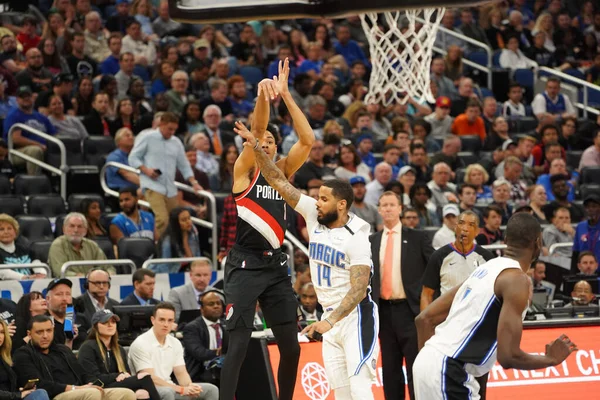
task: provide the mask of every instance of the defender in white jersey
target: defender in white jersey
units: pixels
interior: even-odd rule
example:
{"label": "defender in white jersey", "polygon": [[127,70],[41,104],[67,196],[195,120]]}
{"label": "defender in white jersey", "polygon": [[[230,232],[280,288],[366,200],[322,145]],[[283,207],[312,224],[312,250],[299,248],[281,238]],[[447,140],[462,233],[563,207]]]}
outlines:
{"label": "defender in white jersey", "polygon": [[375,376],[376,363],[379,350],[377,341],[378,333],[378,315],[377,308],[370,295],[370,281],[372,273],[372,264],[369,238],[370,224],[349,212],[354,197],[352,188],[348,182],[336,179],[327,181],[320,187],[318,201],[306,196],[290,184],[288,180],[262,150],[250,132],[239,125],[235,131],[246,140],[244,146],[253,148],[258,167],[266,180],[291,206],[303,215],[307,223],[310,242],[310,263],[312,280],[319,300],[324,309],[323,320],[307,327],[303,332],[312,337],[323,336],[323,358],[330,385],[335,391],[335,399],[373,400],[371,386]]}
{"label": "defender in white jersey", "polygon": [[480,387],[475,378],[487,374],[498,359],[502,367],[526,370],[543,368],[560,364],[577,348],[564,334],[546,347],[546,354],[542,356],[530,355],[520,349],[523,319],[532,294],[532,284],[526,272],[539,255],[541,247],[541,227],[534,217],[525,213],[517,213],[509,220],[506,231],[506,245],[505,256],[491,260],[475,270],[463,284],[444,294],[430,305],[417,317],[416,322],[421,350],[413,366],[413,380],[417,400],[480,399]]}

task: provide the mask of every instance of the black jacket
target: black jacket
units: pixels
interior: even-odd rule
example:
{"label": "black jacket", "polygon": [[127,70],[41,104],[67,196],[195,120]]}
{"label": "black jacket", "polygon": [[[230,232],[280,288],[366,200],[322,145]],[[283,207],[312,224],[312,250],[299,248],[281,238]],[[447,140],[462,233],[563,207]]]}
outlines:
{"label": "black jacket", "polygon": [[[202,316],[200,316],[193,321],[185,325],[183,329],[183,338],[182,342],[184,349],[186,367],[192,380],[199,379],[205,371],[204,363],[217,357],[217,351],[209,349],[209,345],[210,337],[207,326]],[[222,353],[225,353],[225,345],[228,341],[227,332],[224,328],[224,321],[221,320],[220,323],[223,334],[222,342],[223,344]]]}
{"label": "black jacket", "polygon": [[[415,230],[403,227],[402,232],[401,265],[400,264],[403,287],[405,291],[408,303],[416,318],[420,311],[420,298],[422,287],[422,279],[428,262],[434,251],[431,243],[431,239],[424,230]],[[380,271],[380,259],[379,257],[383,231],[380,231],[370,236],[371,250],[373,257],[374,274],[372,280],[372,296],[374,301],[379,302],[381,282]]]}
{"label": "black jacket", "polygon": [[18,384],[21,388],[29,379],[38,379],[37,388],[46,390],[51,399],[65,391],[67,385],[83,385],[95,381],[96,377],[88,373],[85,369],[81,367],[72,351],[67,346],[60,344],[52,343],[49,351],[58,353],[62,356],[64,369],[69,369],[77,378],[77,382],[56,382],[49,369],[38,350],[30,344],[23,346],[16,351],[14,357],[14,369],[17,375]]}
{"label": "black jacket", "polygon": [[[131,305],[135,306],[140,305],[139,301],[133,292],[126,297],[126,298],[121,301],[120,305]],[[153,298],[149,300],[151,305],[155,305],[159,303],[159,301]]]}
{"label": "black jacket", "polygon": [[[96,340],[90,339],[92,340],[86,340],[79,350],[78,357],[78,361],[80,365],[87,373],[96,377],[102,381],[106,385],[116,382],[116,378],[121,373],[117,372],[110,372],[109,368],[104,362],[98,344]],[[129,374],[129,369],[127,363],[127,355],[123,347],[119,345],[119,350],[127,371]]]}
{"label": "black jacket", "polygon": [[[77,313],[83,313],[87,321],[91,321],[93,316],[96,311],[91,299],[87,292],[84,292],[82,295],[74,299],[74,304]],[[105,307],[107,309],[114,312],[113,306],[119,306],[119,302],[116,301],[107,297]]]}
{"label": "black jacket", "polygon": [[[83,119],[83,124],[87,131],[89,135],[104,136],[104,126],[102,122],[103,119],[98,112],[93,108],[90,113]],[[114,137],[115,133],[113,127],[108,120],[104,119],[108,125],[111,136]]]}
{"label": "black jacket", "polygon": [[21,399],[21,395],[18,390],[17,381],[17,377],[15,373],[12,369],[4,360],[0,358],[0,376],[4,376],[8,375],[9,386],[0,387],[0,400],[6,400]]}

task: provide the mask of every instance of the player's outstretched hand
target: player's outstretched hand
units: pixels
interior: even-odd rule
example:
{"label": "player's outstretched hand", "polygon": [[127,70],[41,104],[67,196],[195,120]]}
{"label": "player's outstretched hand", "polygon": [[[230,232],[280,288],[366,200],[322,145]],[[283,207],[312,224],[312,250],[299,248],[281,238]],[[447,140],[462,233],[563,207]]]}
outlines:
{"label": "player's outstretched hand", "polygon": [[289,59],[287,58],[283,61],[279,60],[278,72],[278,76],[276,80],[274,76],[273,80],[277,82],[277,88],[279,93],[281,94],[289,92],[288,82],[290,70],[289,65]]}
{"label": "player's outstretched hand", "polygon": [[546,345],[546,357],[549,357],[553,365],[557,365],[561,363],[573,352],[578,350],[576,344],[573,343],[567,336],[563,334],[552,342]]}
{"label": "player's outstretched hand", "polygon": [[236,121],[234,125],[234,132],[241,136],[245,141],[243,145],[245,146],[254,147],[255,143],[255,137],[241,121]]}
{"label": "player's outstretched hand", "polygon": [[313,333],[316,332],[323,334],[330,330],[332,327],[330,323],[324,320],[322,321],[316,322],[304,328],[301,334],[306,335],[311,338],[314,338]]}
{"label": "player's outstretched hand", "polygon": [[278,96],[279,92],[278,86],[278,82],[276,81],[277,77],[274,77],[274,79],[263,79],[258,85],[258,90],[257,94],[260,99],[262,93],[264,93],[264,98],[268,101],[269,99],[274,100]]}

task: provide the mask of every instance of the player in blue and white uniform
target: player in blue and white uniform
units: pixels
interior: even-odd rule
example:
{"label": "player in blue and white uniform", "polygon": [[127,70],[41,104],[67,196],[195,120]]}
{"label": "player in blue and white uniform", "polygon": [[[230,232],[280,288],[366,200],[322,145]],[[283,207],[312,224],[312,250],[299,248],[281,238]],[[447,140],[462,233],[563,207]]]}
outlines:
{"label": "player in blue and white uniform", "polygon": [[523,326],[522,322],[532,296],[532,283],[526,272],[539,256],[542,247],[540,224],[528,213],[518,213],[509,220],[506,231],[506,245],[505,256],[493,259],[474,270],[464,283],[447,292],[427,307],[416,319],[420,351],[413,366],[413,378],[416,400],[480,400],[480,386],[475,378],[487,374],[498,360],[503,367],[525,370],[539,369],[560,364],[577,348],[565,334],[546,346],[546,355],[532,355],[519,349]]}
{"label": "player in blue and white uniform", "polygon": [[309,237],[309,256],[312,280],[319,300],[325,310],[321,320],[307,327],[303,332],[310,337],[323,336],[323,358],[329,382],[335,393],[336,399],[373,400],[371,386],[374,379],[379,348],[377,341],[379,324],[377,307],[371,298],[370,280],[372,273],[372,263],[369,238],[370,224],[349,212],[354,197],[352,188],[348,182],[336,179],[327,181],[320,187],[318,200],[302,194],[289,181],[260,147],[258,141],[242,125],[237,125],[236,132],[246,139],[245,147],[254,149],[255,159],[264,178],[294,209],[302,214],[306,220]]}

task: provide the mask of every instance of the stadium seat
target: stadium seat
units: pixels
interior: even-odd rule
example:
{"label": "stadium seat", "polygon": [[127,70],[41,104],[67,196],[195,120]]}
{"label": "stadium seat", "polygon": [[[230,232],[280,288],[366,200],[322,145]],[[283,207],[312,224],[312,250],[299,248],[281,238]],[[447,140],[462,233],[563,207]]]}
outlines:
{"label": "stadium seat", "polygon": [[14,216],[25,213],[24,208],[25,200],[23,196],[15,195],[2,195],[0,198],[0,213],[5,213]]}
{"label": "stadium seat", "polygon": [[30,248],[31,258],[34,260],[38,260],[43,263],[46,263],[48,260],[48,255],[50,247],[52,243],[52,240],[45,240],[41,241],[36,241],[31,243]]}
{"label": "stadium seat", "polygon": [[8,195],[12,193],[11,187],[11,183],[9,177],[6,175],[0,175],[0,195]]}
{"label": "stadium seat", "polygon": [[461,147],[462,151],[467,152],[471,152],[476,154],[480,151],[481,147],[481,140],[479,136],[475,135],[461,135],[459,137],[461,141]]}
{"label": "stadium seat", "polygon": [[104,210],[105,206],[103,197],[98,194],[94,193],[84,193],[82,194],[73,194],[69,195],[67,201],[70,212],[81,212],[80,207],[83,200],[88,199],[93,199],[99,202],[101,210]]}
{"label": "stadium seat", "polygon": [[64,218],[66,217],[66,213],[65,215],[60,215],[56,217],[55,222],[55,237],[58,237],[62,235],[63,233],[62,229],[64,224]]}
{"label": "stadium seat", "polygon": [[253,66],[243,66],[239,68],[239,74],[245,79],[246,83],[252,85],[253,87],[257,86],[260,81],[264,79],[264,75],[261,69],[257,67]]}
{"label": "stadium seat", "polygon": [[584,73],[578,69],[576,68],[568,68],[563,71],[563,73],[565,73],[579,79],[584,80],[586,79],[586,77]]}
{"label": "stadium seat", "polygon": [[101,166],[101,163],[104,164],[103,159],[104,161],[106,154],[107,155],[114,150],[116,146],[114,140],[115,139],[111,137],[99,136],[90,136],[84,140],[83,149],[87,165],[97,166]]}
{"label": "stadium seat", "polygon": [[566,159],[567,167],[569,167],[573,169],[578,169],[583,151],[567,151],[566,154]]}
{"label": "stadium seat", "polygon": [[581,176],[580,180],[581,184],[589,184],[591,183],[596,184],[600,184],[600,167],[594,166],[596,167],[587,167],[583,168],[580,172]]}
{"label": "stadium seat", "polygon": [[15,194],[19,195],[28,196],[40,194],[48,194],[52,193],[52,189],[50,179],[45,175],[28,175],[20,174],[15,177],[14,184],[14,188]]}
{"label": "stadium seat", "polygon": [[478,156],[471,152],[458,152],[458,157],[463,161],[465,166],[476,163],[478,162],[479,158]]}
{"label": "stadium seat", "polygon": [[[108,259],[115,259],[114,248],[113,250],[113,245],[110,239],[106,238],[94,238],[93,240],[95,241],[102,250]],[[127,271],[123,271],[126,273],[130,272],[127,267]]]}
{"label": "stadium seat", "polygon": [[526,133],[532,131],[537,127],[538,123],[537,119],[533,117],[523,117],[518,120],[517,128],[517,132],[520,133]]}
{"label": "stadium seat", "polygon": [[19,233],[30,241],[47,240],[52,240],[54,237],[51,224],[48,218],[44,216],[32,215],[20,215],[15,218],[19,224]]}
{"label": "stadium seat", "polygon": [[28,200],[27,204],[28,210],[28,214],[33,215],[43,215],[50,218],[59,215],[66,213],[66,209],[64,201],[59,195],[54,195],[51,194],[47,195],[39,195],[31,196]]}
{"label": "stadium seat", "polygon": [[467,59],[482,66],[488,66],[488,56],[486,52],[484,51],[472,51],[474,52],[470,52],[467,56]]}
{"label": "stadium seat", "polygon": [[598,184],[584,184],[580,186],[580,196],[583,200],[584,199],[590,194],[594,193],[595,194],[600,195],[600,185]]}
{"label": "stadium seat", "polygon": [[[55,137],[61,140],[66,147],[67,165],[71,166],[74,165],[84,165],[84,159],[82,151],[81,141],[75,138],[60,136]],[[60,166],[60,151],[59,146],[52,142],[48,142],[46,155],[48,163],[53,166],[58,167]]]}
{"label": "stadium seat", "polygon": [[533,72],[529,69],[517,69],[514,73],[514,80],[522,86],[526,88],[533,88],[534,84],[534,76]]}
{"label": "stadium seat", "polygon": [[498,50],[493,54],[492,59],[492,65],[495,67],[501,67],[499,62],[502,51],[503,50]]}
{"label": "stadium seat", "polygon": [[155,246],[153,240],[146,238],[140,238],[129,237],[123,238],[117,244],[119,259],[130,259],[135,263],[138,268],[141,268],[144,262],[150,258],[153,258],[155,254]]}

